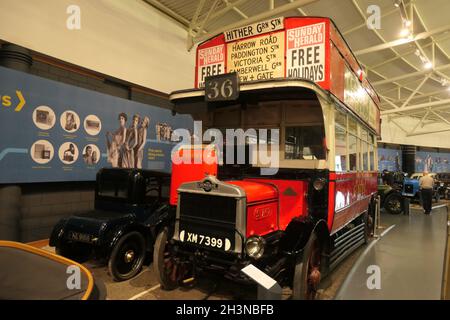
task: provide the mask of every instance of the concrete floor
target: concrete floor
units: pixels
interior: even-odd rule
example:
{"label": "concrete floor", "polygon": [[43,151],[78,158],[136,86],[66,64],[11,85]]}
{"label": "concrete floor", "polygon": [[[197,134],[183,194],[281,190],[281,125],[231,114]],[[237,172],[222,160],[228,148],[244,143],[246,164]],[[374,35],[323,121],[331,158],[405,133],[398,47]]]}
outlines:
{"label": "concrete floor", "polygon": [[[385,235],[377,240],[363,252],[337,294],[336,299],[368,300],[385,299],[399,299],[403,300],[418,299],[435,300],[441,298],[441,288],[447,229],[447,211],[445,207],[435,208],[430,216],[425,216],[419,206],[413,206],[409,216],[400,215],[396,216],[383,214],[380,222],[387,227]],[[378,266],[381,274],[381,288],[369,289],[367,285],[368,280],[374,271],[368,272],[369,266]]]}
{"label": "concrete floor", "polygon": [[[446,208],[434,209],[432,216],[424,216],[418,206],[413,205],[411,215],[409,216],[383,214],[381,220],[382,230],[387,230],[394,225],[382,238],[372,240],[369,245],[361,247],[344,260],[325,280],[319,293],[319,298],[327,300],[334,299],[439,299],[446,237]],[[84,265],[93,273],[94,277],[105,284],[108,300],[179,300],[183,299],[198,300],[225,300],[234,299],[239,300],[256,299],[256,289],[252,287],[246,288],[222,278],[207,277],[189,287],[168,291],[162,290],[157,281],[151,263],[144,266],[140,274],[130,280],[122,282],[114,282],[108,274],[106,266],[89,262]],[[366,272],[368,265],[378,265],[381,270],[381,290],[369,290],[365,284],[369,276]],[[283,299],[289,299],[291,291],[287,287],[283,291]],[[54,248],[45,247],[50,251]]]}
{"label": "concrete floor", "polygon": [[[198,282],[186,288],[181,288],[171,291],[162,290],[159,285],[152,269],[152,264],[144,266],[142,272],[131,280],[120,282],[114,282],[109,275],[105,266],[89,263],[84,264],[93,274],[95,278],[102,281],[105,285],[107,292],[107,300],[182,300],[186,299],[191,300],[243,300],[256,299],[256,288],[252,287],[244,287],[222,278],[212,277],[203,278]],[[333,299],[337,291],[342,284],[357,259],[365,247],[361,247],[341,263],[324,282],[324,289],[320,290],[319,295],[320,299],[328,300]],[[291,294],[290,288],[284,288],[282,299],[289,299]]]}
{"label": "concrete floor", "polygon": [[[144,266],[142,271],[135,277],[127,281],[119,282],[114,282],[109,275],[106,266],[97,264],[94,262],[83,263],[91,272],[96,280],[101,281],[106,288],[106,300],[242,300],[257,299],[256,287],[244,287],[222,278],[212,277],[203,278],[196,283],[189,286],[171,291],[166,291],[161,289],[153,271],[151,263]],[[325,279],[319,292],[319,299],[328,300],[334,299],[337,291],[341,286],[350,271],[362,252],[364,251],[365,245],[355,251],[348,257]],[[290,299],[291,291],[288,287],[283,289],[282,299]],[[43,249],[54,252],[54,248],[46,246]]]}

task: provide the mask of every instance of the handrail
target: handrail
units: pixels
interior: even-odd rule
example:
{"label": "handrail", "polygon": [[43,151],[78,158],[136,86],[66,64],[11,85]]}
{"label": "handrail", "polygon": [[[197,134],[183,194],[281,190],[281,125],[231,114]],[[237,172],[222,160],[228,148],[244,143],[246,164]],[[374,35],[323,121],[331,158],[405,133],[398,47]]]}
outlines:
{"label": "handrail", "polygon": [[450,300],[450,203],[448,203],[446,207],[447,209],[447,236],[445,249],[444,264],[442,281],[441,294],[441,300]]}

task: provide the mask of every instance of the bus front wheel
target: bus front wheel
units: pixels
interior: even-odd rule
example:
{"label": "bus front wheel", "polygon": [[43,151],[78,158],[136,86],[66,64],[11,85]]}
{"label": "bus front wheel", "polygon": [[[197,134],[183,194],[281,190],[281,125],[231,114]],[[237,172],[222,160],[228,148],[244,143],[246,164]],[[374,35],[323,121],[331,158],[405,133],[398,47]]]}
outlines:
{"label": "bus front wheel", "polygon": [[169,241],[170,237],[168,228],[163,228],[157,235],[154,246],[153,259],[153,269],[163,290],[173,290],[180,286],[188,273],[186,265],[177,261],[171,252]]}
{"label": "bus front wheel", "polygon": [[292,298],[295,300],[314,300],[318,298],[318,294],[317,293],[321,279],[321,270],[322,248],[320,241],[315,233],[313,232],[304,250],[303,256],[298,260],[295,267],[293,283]]}

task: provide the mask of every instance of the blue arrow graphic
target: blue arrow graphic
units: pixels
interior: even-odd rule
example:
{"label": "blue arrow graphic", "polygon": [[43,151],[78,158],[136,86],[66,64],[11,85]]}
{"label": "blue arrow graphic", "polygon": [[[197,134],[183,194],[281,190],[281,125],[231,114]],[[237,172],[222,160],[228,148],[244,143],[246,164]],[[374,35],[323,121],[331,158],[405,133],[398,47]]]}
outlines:
{"label": "blue arrow graphic", "polygon": [[10,153],[21,154],[26,154],[28,153],[28,149],[18,148],[6,148],[1,151],[3,152],[0,152],[0,161],[3,160],[3,159],[6,155]]}

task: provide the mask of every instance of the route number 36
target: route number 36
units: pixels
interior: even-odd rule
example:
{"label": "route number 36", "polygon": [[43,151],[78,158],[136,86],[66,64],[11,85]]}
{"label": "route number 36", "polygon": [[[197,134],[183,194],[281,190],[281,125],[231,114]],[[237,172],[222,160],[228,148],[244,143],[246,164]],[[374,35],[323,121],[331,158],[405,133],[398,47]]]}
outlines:
{"label": "route number 36", "polygon": [[237,73],[231,73],[229,74],[224,74],[215,76],[207,77],[205,80],[205,101],[219,101],[236,100],[239,96],[239,84],[238,77]]}

